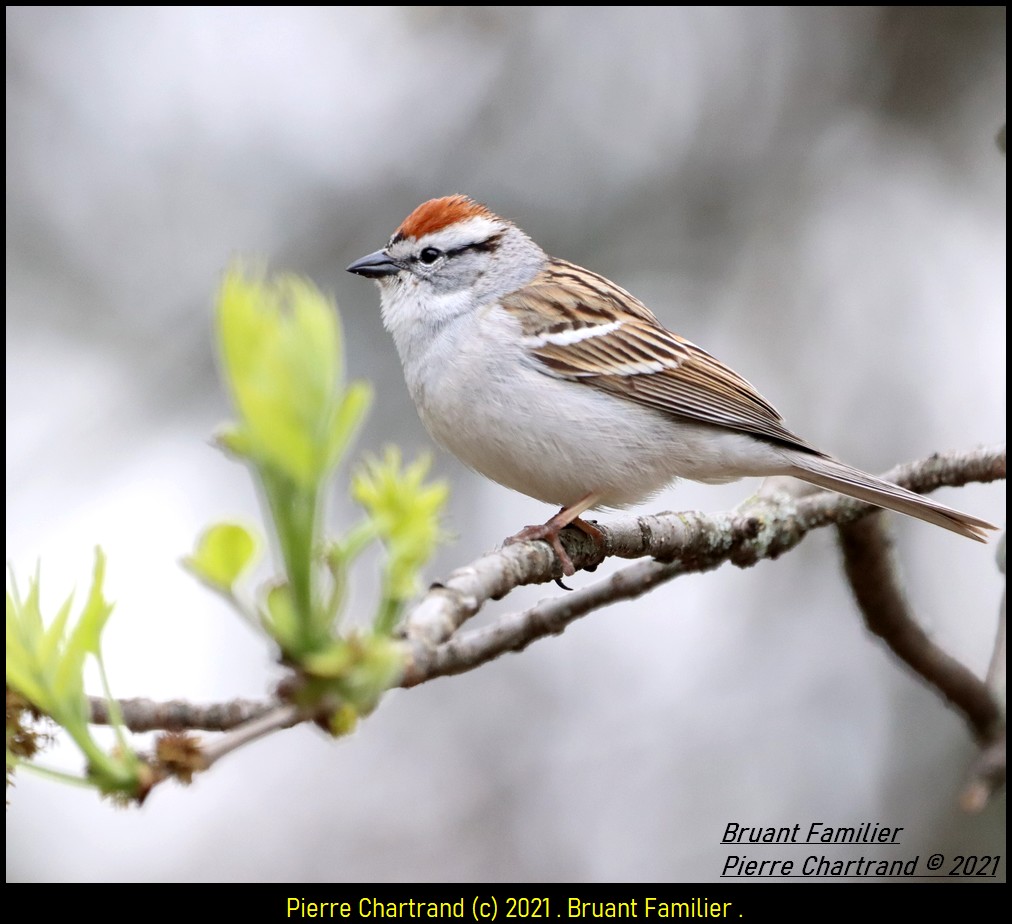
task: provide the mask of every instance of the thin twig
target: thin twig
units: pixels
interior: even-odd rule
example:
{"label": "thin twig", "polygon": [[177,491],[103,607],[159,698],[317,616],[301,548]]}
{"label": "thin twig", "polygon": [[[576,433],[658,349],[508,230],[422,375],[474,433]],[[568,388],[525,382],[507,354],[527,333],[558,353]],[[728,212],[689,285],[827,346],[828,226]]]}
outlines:
{"label": "thin twig", "polygon": [[[146,698],[130,698],[117,700],[126,726],[131,732],[200,730],[207,731],[226,731],[237,727],[270,711],[278,704],[265,700],[261,701],[238,699],[223,703],[195,704],[182,700],[160,702]],[[91,722],[95,724],[109,724],[108,701],[100,697],[90,697]]]}
{"label": "thin twig", "polygon": [[265,713],[224,734],[202,747],[202,754],[205,770],[229,753],[251,742],[272,732],[292,727],[309,718],[297,705],[285,704],[276,706]]}
{"label": "thin twig", "polygon": [[551,635],[560,635],[570,623],[592,611],[617,600],[636,598],[685,570],[680,562],[663,563],[651,559],[628,567],[601,581],[572,593],[542,601],[525,611],[503,617],[488,627],[457,635],[425,656],[414,658],[400,685],[408,688],[435,677],[466,672],[509,651],[519,652],[538,639]]}
{"label": "thin twig", "polygon": [[906,663],[963,714],[981,745],[989,744],[1000,730],[1001,713],[986,684],[963,665],[936,645],[914,620],[899,581],[892,539],[885,528],[882,515],[874,515],[839,527],[845,572],[869,631],[883,639],[896,656]]}

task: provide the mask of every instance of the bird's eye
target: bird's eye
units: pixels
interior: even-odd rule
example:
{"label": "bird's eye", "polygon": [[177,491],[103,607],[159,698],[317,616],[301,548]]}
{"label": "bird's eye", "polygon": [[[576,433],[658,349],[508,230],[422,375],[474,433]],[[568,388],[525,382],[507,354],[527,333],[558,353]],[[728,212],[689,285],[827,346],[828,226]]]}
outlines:
{"label": "bird's eye", "polygon": [[441,251],[433,247],[426,247],[419,253],[419,258],[422,263],[427,265],[431,265],[437,261],[442,254]]}

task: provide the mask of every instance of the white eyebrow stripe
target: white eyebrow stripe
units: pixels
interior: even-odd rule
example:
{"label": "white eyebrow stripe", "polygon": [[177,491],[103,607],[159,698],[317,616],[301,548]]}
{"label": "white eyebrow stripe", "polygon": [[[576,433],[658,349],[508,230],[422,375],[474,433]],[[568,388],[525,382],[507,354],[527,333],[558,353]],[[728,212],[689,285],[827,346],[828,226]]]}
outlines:
{"label": "white eyebrow stripe", "polygon": [[607,335],[622,326],[622,321],[616,320],[605,324],[581,327],[536,335],[526,338],[529,345],[534,347],[553,346],[569,346],[590,339]]}

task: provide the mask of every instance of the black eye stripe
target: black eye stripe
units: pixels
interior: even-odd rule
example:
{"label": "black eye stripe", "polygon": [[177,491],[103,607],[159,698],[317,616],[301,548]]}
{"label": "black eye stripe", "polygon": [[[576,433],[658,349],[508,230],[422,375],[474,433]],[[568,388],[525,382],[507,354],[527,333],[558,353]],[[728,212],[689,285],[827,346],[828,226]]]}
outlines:
{"label": "black eye stripe", "polygon": [[[467,244],[457,248],[440,252],[443,257],[450,258],[458,256],[469,251],[480,252],[493,252],[498,248],[501,233],[494,235],[486,240]],[[417,255],[411,258],[412,262],[421,262],[425,263],[421,256],[428,251],[436,250],[438,248],[426,247]]]}
{"label": "black eye stripe", "polygon": [[502,231],[491,236],[483,241],[477,242],[458,249],[460,253],[466,250],[473,250],[477,252],[492,252],[498,249],[501,237],[503,233]]}

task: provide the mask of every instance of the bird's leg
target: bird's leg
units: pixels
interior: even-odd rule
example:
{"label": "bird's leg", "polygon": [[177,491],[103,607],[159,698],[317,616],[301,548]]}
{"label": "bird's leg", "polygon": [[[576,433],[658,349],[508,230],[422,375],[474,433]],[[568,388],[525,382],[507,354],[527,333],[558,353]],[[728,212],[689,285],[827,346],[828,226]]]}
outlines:
{"label": "bird's leg", "polygon": [[562,509],[544,524],[528,526],[506,540],[506,544],[530,540],[543,540],[549,543],[557,555],[562,567],[563,574],[567,576],[574,574],[575,569],[559,538],[561,530],[570,525],[575,526],[595,541],[600,548],[605,538],[600,530],[580,518],[581,514],[596,504],[599,499],[598,494],[590,493],[576,503]]}

